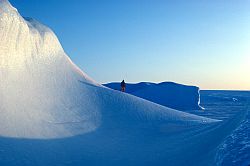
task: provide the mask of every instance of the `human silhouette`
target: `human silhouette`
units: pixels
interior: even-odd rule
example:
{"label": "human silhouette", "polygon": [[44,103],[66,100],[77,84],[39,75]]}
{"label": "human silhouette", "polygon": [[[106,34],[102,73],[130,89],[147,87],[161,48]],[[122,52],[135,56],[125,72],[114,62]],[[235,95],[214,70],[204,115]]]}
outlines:
{"label": "human silhouette", "polygon": [[124,80],[121,82],[121,91],[124,92],[125,92],[126,86],[126,84]]}

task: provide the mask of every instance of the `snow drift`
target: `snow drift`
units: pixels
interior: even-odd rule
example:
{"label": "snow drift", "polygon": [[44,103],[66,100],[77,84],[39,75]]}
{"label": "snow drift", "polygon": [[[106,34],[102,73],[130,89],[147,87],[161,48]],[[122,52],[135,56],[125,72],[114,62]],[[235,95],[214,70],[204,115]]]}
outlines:
{"label": "snow drift", "polygon": [[[133,95],[140,97],[158,104],[168,107],[179,110],[199,110],[203,108],[200,105],[200,97],[199,88],[195,86],[189,86],[175,83],[171,82],[163,82],[158,84],[154,83],[146,82],[140,82],[142,83],[132,84],[127,84],[126,88],[126,92]],[[120,83],[108,83],[103,85],[105,86],[116,90],[120,90]]]}
{"label": "snow drift", "polygon": [[86,100],[89,89],[81,85],[79,81],[94,85],[98,85],[76,67],[65,54],[58,40],[55,35],[50,29],[34,20],[29,18],[25,19],[20,16],[16,9],[11,6],[8,1],[1,0],[0,7],[0,72],[1,83],[0,86],[0,110],[1,114],[0,119],[0,135],[14,137],[47,137],[68,136],[88,132],[95,129],[98,125],[100,120],[100,116],[97,108],[91,99]]}

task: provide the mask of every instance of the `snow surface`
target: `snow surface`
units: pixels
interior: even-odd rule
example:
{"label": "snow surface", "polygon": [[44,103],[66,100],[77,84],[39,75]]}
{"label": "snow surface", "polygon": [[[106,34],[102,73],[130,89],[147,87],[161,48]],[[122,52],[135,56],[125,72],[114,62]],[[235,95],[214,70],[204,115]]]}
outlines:
{"label": "snow surface", "polygon": [[[139,83],[133,84],[127,82],[126,87],[126,92],[133,95],[137,96],[164,106],[179,110],[197,110],[204,109],[199,105],[200,103],[200,97],[199,88],[195,86],[189,86],[175,83],[171,82],[163,82],[158,84],[149,82],[143,82]],[[120,83],[108,83],[103,85],[105,86],[116,90],[120,90]]]}
{"label": "snow surface", "polygon": [[[212,107],[218,107],[218,103],[220,103],[219,107],[228,107],[223,111],[217,108],[217,115],[210,118],[224,119],[223,122],[228,120],[233,121],[237,118],[242,117],[243,113],[243,119],[237,127],[220,145],[217,150],[216,156],[215,157],[216,165],[221,166],[235,165],[236,166],[249,166],[250,164],[250,107],[250,91],[208,91],[206,92],[202,92],[202,100],[204,100],[212,106]],[[229,111],[224,111],[226,110],[231,110]]]}
{"label": "snow surface", "polygon": [[[204,117],[171,109],[134,96],[107,88],[97,83],[78,68],[68,57],[63,50],[56,36],[49,28],[30,18],[22,18],[15,8],[11,6],[7,0],[0,0],[0,108],[0,166],[33,165],[41,166],[48,165],[136,165],[214,165],[215,150],[239,123],[242,116],[235,118],[232,122],[215,120],[214,116]],[[199,111],[201,115],[209,112]]]}

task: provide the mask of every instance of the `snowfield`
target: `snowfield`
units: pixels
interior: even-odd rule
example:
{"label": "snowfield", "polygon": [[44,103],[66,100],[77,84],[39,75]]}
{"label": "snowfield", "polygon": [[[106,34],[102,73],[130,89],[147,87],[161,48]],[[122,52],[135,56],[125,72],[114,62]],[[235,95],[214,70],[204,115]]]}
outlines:
{"label": "snowfield", "polygon": [[[176,165],[189,164],[187,165],[204,164],[206,160],[208,165],[212,164],[215,147],[219,146],[219,142],[230,130],[226,130],[217,138],[213,136],[219,134],[223,125],[222,121],[204,117],[171,109],[128,94],[123,93],[106,88],[96,82],[79,69],[64,52],[56,36],[49,28],[30,18],[23,18],[13,6],[6,0],[0,0],[0,106],[0,165],[23,165],[75,165]],[[203,149],[207,148],[206,154]],[[215,140],[215,145],[211,142]]]}

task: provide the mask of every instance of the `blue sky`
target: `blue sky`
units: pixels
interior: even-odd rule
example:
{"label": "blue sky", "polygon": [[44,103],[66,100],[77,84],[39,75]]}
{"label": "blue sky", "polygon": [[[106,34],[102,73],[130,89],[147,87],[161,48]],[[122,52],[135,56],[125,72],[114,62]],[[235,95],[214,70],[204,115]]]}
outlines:
{"label": "blue sky", "polygon": [[57,35],[65,51],[70,57],[80,68],[97,81],[103,83],[114,81],[120,81],[124,79],[129,82],[152,81],[150,82],[172,81],[185,84],[197,85],[203,89],[241,89],[250,90],[250,0],[161,0],[107,0],[105,1],[87,0],[9,0],[15,6],[23,16],[28,16],[36,19],[49,26]]}

